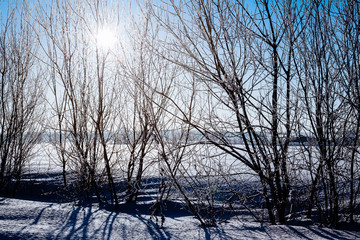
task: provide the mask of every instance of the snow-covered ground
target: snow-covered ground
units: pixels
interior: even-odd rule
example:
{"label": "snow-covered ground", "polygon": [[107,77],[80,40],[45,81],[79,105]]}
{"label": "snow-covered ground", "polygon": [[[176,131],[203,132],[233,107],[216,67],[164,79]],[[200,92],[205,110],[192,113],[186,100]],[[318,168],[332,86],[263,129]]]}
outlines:
{"label": "snow-covered ground", "polygon": [[23,186],[18,194],[22,199],[0,197],[0,240],[11,239],[184,239],[188,240],[193,239],[293,239],[360,239],[360,230],[354,231],[336,230],[309,224],[304,224],[300,226],[262,224],[257,222],[250,216],[245,214],[233,217],[214,227],[205,228],[200,226],[198,221],[184,209],[182,204],[173,200],[173,206],[169,206],[163,226],[159,228],[153,221],[149,221],[150,217],[148,209],[153,204],[154,198],[148,197],[152,193],[143,193],[148,195],[136,205],[122,203],[119,211],[114,211],[96,204],[89,204],[83,205],[63,199],[57,193],[47,196],[47,200],[35,196],[47,194],[31,193],[44,186],[52,188],[61,184],[61,168],[53,161],[49,160],[52,152],[39,148],[35,157],[27,167],[26,175],[23,181],[28,181],[28,185]]}
{"label": "snow-covered ground", "polygon": [[360,239],[360,232],[345,231],[341,231],[313,226],[290,226],[280,225],[274,226],[261,224],[250,220],[248,221],[236,219],[231,219],[226,223],[220,224],[215,228],[204,228],[200,227],[197,220],[190,216],[183,216],[167,217],[162,228],[157,227],[154,223],[148,222],[149,216],[132,213],[126,213],[126,210],[117,212],[108,211],[97,206],[99,205],[76,206],[72,203],[51,203],[5,198],[0,198],[0,239],[188,239],[292,239]]}

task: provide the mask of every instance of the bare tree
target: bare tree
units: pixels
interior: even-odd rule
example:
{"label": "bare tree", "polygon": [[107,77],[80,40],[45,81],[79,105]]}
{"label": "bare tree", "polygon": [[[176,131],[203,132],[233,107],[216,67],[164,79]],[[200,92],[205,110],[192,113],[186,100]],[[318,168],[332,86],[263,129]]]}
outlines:
{"label": "bare tree", "polygon": [[[351,112],[345,99],[345,85],[342,84],[342,69],[343,63],[340,59],[344,60],[343,54],[346,54],[338,44],[335,38],[339,33],[337,27],[343,28],[342,22],[335,23],[334,18],[336,14],[334,10],[335,2],[316,1],[312,3],[308,13],[308,27],[301,37],[297,50],[296,64],[298,73],[299,81],[301,85],[301,99],[306,112],[304,116],[302,127],[315,138],[311,146],[306,146],[309,153],[307,160],[312,179],[309,198],[308,212],[308,216],[311,217],[314,202],[315,200],[319,215],[322,220],[337,226],[339,221],[340,207],[340,184],[344,183],[341,176],[341,171],[347,170],[343,166],[344,153],[344,149],[350,126]],[[323,200],[319,199],[320,193],[323,197]]]}
{"label": "bare tree", "polygon": [[354,1],[348,1],[344,4],[337,3],[335,8],[334,15],[337,19],[337,24],[332,25],[336,34],[333,35],[335,44],[338,47],[333,50],[333,57],[340,69],[339,94],[339,98],[345,103],[342,107],[343,111],[340,115],[342,120],[343,130],[342,135],[338,136],[344,142],[346,165],[345,167],[346,173],[344,181],[349,183],[350,192],[349,201],[349,214],[350,222],[354,222],[354,215],[357,204],[356,203],[360,188],[358,178],[359,165],[358,156],[358,150],[360,134],[360,106],[359,99],[360,94],[359,79],[360,74],[359,69],[360,52],[359,45],[360,28],[359,24],[360,10],[358,2]]}
{"label": "bare tree", "polygon": [[[128,99],[126,105],[126,117],[123,119],[124,123],[124,136],[129,154],[127,162],[126,172],[127,184],[127,202],[136,201],[143,179],[144,170],[154,164],[152,160],[154,148],[154,132],[157,127],[158,122],[165,117],[164,97],[156,94],[157,91],[163,92],[170,90],[174,73],[170,68],[168,64],[160,59],[156,54],[158,47],[158,29],[151,19],[149,9],[149,3],[145,2],[144,6],[138,5],[138,13],[129,17],[130,21],[128,32],[129,42],[127,46],[127,51],[121,59],[124,76],[127,82],[127,93]],[[138,15],[139,19],[134,18]]]}
{"label": "bare tree", "polygon": [[0,93],[1,99],[0,106],[1,110],[0,117],[1,126],[0,133],[0,154],[1,158],[0,173],[0,189],[5,189],[11,181],[15,181],[16,185],[13,189],[13,194],[15,192],[23,173],[24,164],[30,159],[34,146],[38,142],[41,132],[41,116],[40,118],[42,92],[41,77],[42,72],[40,67],[36,64],[37,46],[35,42],[35,36],[32,30],[29,14],[30,10],[29,6],[25,2],[22,4],[15,3],[9,6],[1,23],[0,53],[1,69],[1,86]]}
{"label": "bare tree", "polygon": [[117,129],[119,129],[119,114],[114,108],[118,105],[117,96],[121,96],[121,90],[115,88],[115,83],[119,82],[119,77],[114,57],[106,46],[101,46],[99,35],[102,29],[110,23],[115,24],[110,11],[113,7],[99,1],[74,1],[70,2],[52,1],[49,8],[39,6],[37,20],[42,28],[39,38],[43,52],[46,57],[43,62],[50,68],[51,76],[50,87],[55,99],[50,102],[56,119],[55,124],[49,126],[56,136],[54,143],[63,168],[64,184],[66,184],[66,167],[77,172],[80,182],[80,189],[88,195],[93,188],[99,202],[104,202],[100,193],[100,186],[105,176],[108,183],[111,199],[115,204],[115,208],[119,207],[112,170],[112,159],[116,151],[114,144]]}
{"label": "bare tree", "polygon": [[[293,2],[278,3],[263,1],[255,1],[255,5],[248,8],[242,1],[189,1],[177,3],[173,2],[168,4],[164,3],[161,7],[163,11],[156,16],[164,28],[171,36],[167,48],[176,56],[181,56],[182,61],[166,56],[168,60],[184,68],[190,74],[194,75],[197,81],[203,85],[203,100],[206,107],[200,108],[201,113],[198,118],[193,117],[191,121],[182,116],[192,127],[196,129],[211,143],[239,161],[257,174],[262,185],[262,192],[271,222],[275,224],[276,218],[281,222],[285,222],[288,209],[287,199],[290,187],[290,182],[288,174],[288,148],[296,113],[296,103],[291,94],[292,90],[293,67],[293,47],[305,21],[303,17],[304,6]],[[229,133],[237,133],[237,138],[245,144],[241,146],[231,143],[225,135]],[[284,84],[286,86],[284,91],[280,86]],[[167,17],[160,14],[170,14]]]}

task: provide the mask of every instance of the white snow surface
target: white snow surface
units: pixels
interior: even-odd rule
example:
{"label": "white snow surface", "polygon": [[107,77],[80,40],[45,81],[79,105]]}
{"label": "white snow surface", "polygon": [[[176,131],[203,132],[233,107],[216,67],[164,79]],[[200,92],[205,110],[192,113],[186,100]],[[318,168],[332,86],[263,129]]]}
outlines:
{"label": "white snow surface", "polygon": [[188,240],[193,239],[360,239],[360,232],[342,231],[314,226],[266,225],[249,220],[230,219],[227,223],[220,224],[216,227],[202,228],[199,224],[197,220],[190,216],[176,217],[167,217],[163,227],[158,227],[153,223],[148,221],[149,216],[122,213],[121,210],[117,212],[108,211],[101,208],[96,204],[84,206],[77,206],[72,203],[52,203],[5,198],[0,198],[0,239],[184,239]]}
{"label": "white snow surface", "polygon": [[[174,213],[166,216],[163,227],[159,227],[149,220],[150,215],[139,215],[134,207],[122,203],[118,212],[111,211],[101,207],[97,204],[77,205],[73,202],[61,203],[63,201],[45,202],[0,197],[0,240],[13,239],[108,239],[218,239],[285,239],[289,240],[296,239],[360,239],[360,231],[343,231],[312,225],[295,226],[289,225],[279,225],[261,224],[249,216],[240,216],[232,218],[223,223],[219,223],[216,227],[202,228],[196,219],[189,214]],[[54,153],[52,149],[39,146],[36,156],[28,166],[27,173],[58,173],[62,170],[55,162],[49,159]]]}

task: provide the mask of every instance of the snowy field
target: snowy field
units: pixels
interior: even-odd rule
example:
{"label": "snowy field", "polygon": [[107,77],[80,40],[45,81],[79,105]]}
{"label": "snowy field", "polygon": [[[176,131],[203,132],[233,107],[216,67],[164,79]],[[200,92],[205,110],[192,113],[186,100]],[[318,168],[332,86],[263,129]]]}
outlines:
{"label": "snowy field", "polygon": [[75,206],[71,203],[51,203],[4,198],[0,198],[0,239],[188,239],[301,239],[360,239],[360,232],[344,231],[339,231],[327,228],[323,228],[315,226],[290,226],[280,225],[276,226],[268,225],[262,225],[251,220],[231,219],[226,223],[220,224],[215,228],[204,228],[200,227],[197,220],[190,216],[183,216],[167,217],[163,227],[161,229],[152,223],[148,223],[149,216],[126,212],[113,212],[102,209],[96,205],[82,206]]}
{"label": "snowy field", "polygon": [[[154,219],[150,220],[151,216],[147,210],[150,206],[149,199],[141,195],[137,204],[126,204],[122,202],[120,206],[120,211],[113,211],[96,203],[80,204],[70,201],[62,201],[61,196],[49,198],[46,202],[39,198],[31,198],[31,189],[26,189],[27,195],[17,198],[8,198],[0,197],[0,240],[11,239],[188,239],[293,239],[360,239],[360,231],[336,230],[315,225],[305,221],[300,225],[275,225],[257,223],[251,216],[245,214],[229,218],[215,227],[204,228],[200,226],[198,221],[187,211],[181,203],[174,201],[172,206],[168,207],[165,221],[162,227],[157,226]],[[32,176],[32,181],[36,183],[44,183],[51,179],[56,183],[61,184],[61,168],[49,160],[48,152],[40,149],[32,163],[28,165],[26,177]]]}

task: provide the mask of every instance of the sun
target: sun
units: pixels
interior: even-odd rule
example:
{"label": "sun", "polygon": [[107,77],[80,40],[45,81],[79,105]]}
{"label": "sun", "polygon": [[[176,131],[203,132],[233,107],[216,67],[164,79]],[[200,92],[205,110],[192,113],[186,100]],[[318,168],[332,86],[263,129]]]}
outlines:
{"label": "sun", "polygon": [[100,29],[99,29],[96,37],[97,45],[100,48],[107,51],[112,49],[115,45],[117,40],[114,31],[108,28],[102,28]]}

